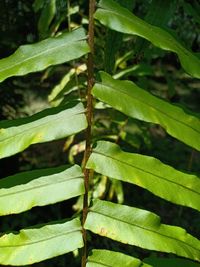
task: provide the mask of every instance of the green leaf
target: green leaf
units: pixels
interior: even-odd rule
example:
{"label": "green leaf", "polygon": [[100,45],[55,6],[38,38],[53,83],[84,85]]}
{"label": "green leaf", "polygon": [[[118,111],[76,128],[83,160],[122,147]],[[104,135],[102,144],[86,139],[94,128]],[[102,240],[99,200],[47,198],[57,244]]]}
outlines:
{"label": "green leaf", "polygon": [[120,78],[132,75],[135,76],[141,76],[154,75],[153,72],[152,68],[149,65],[145,64],[139,64],[137,65],[131,66],[119,71],[119,72],[113,75],[113,78],[116,79],[120,79]]}
{"label": "green leaf", "polygon": [[189,51],[168,32],[156,26],[150,24],[137,17],[127,10],[112,0],[101,0],[99,3],[99,7],[96,12],[95,17],[104,25],[114,30],[124,33],[130,34],[137,35],[146,39],[156,46],[162,49],[174,52],[178,55],[181,64],[187,73],[188,72],[193,77],[200,78],[200,61],[198,57],[193,53]]}
{"label": "green leaf", "polygon": [[24,75],[29,73],[43,70],[49,66],[63,63],[80,57],[89,52],[89,48],[86,41],[86,37],[83,28],[79,28],[69,33],[64,33],[56,37],[49,38],[40,42],[34,44],[26,45],[22,46],[17,49],[15,53],[8,57],[0,60],[0,82],[11,76],[17,76]]}
{"label": "green leaf", "polygon": [[70,221],[63,223],[48,225],[38,228],[34,228],[22,230],[18,233],[14,233],[6,234],[0,237],[0,264],[5,265],[12,265],[16,266],[27,265],[31,264],[55,257],[75,250],[79,248],[83,247],[83,243],[81,229],[81,225],[80,220],[76,218]]}
{"label": "green leaf", "polygon": [[62,107],[52,108],[45,110],[30,117],[14,120],[8,121],[4,121],[0,122],[0,158],[8,157],[22,151],[32,144],[40,143],[55,140],[66,137],[75,133],[79,132],[87,127],[87,123],[84,111],[83,105],[80,103],[75,105],[71,103]]}
{"label": "green leaf", "polygon": [[160,197],[177,204],[190,207],[200,211],[200,179],[194,175],[181,172],[168,165],[162,163],[162,162],[155,158],[134,153],[123,152],[117,144],[104,141],[99,141],[96,148],[93,151],[87,163],[87,168],[91,168],[97,172],[110,177],[137,185],[148,190],[154,194]]}
{"label": "green leaf", "polygon": [[42,9],[42,10],[38,23],[38,30],[41,38],[45,37],[45,35],[47,35],[49,27],[56,13],[56,0],[49,0],[47,1],[46,1]]}
{"label": "green leaf", "polygon": [[71,68],[69,72],[65,75],[64,76],[61,81],[57,84],[55,86],[52,90],[48,97],[48,99],[53,105],[58,102],[62,100],[64,97],[66,95],[75,90],[80,90],[80,89],[83,85],[86,79],[85,77],[80,77],[80,74],[86,71],[87,69],[86,65],[85,64],[81,64],[83,65],[80,65],[76,68]]}
{"label": "green leaf", "polygon": [[124,254],[122,253],[106,250],[105,250],[96,249],[92,250],[92,255],[88,257],[88,259],[86,267],[102,267],[100,266],[115,267],[119,266],[128,267],[150,267],[150,265],[143,263],[140,260]]}
{"label": "green leaf", "polygon": [[76,71],[73,67],[62,79],[52,90],[49,96],[48,95],[48,99],[50,102],[54,100],[61,94],[62,94],[62,93],[65,88],[70,82],[74,78],[75,74],[75,70]]}
{"label": "green leaf", "polygon": [[200,264],[184,259],[172,258],[159,258],[149,257],[151,258],[146,258],[144,261],[147,263],[151,264],[155,267],[187,267],[200,267]]}
{"label": "green leaf", "polygon": [[140,209],[127,206],[99,200],[95,200],[93,205],[90,209],[85,224],[85,228],[99,235],[104,236],[123,243],[141,247],[146,249],[176,254],[191,259],[200,261],[200,241],[186,232],[185,230],[179,227],[171,226],[160,223],[160,219],[156,214]]}
{"label": "green leaf", "polygon": [[123,81],[115,80],[109,75],[101,71],[101,75],[102,83],[96,83],[93,89],[93,95],[102,101],[110,105],[116,109],[122,112],[131,117],[148,122],[159,124],[171,135],[176,138],[196,149],[200,151],[200,120],[198,116],[191,113],[186,112],[181,108],[177,106],[171,104],[164,100],[163,100],[140,88],[134,83],[129,81]]}
{"label": "green leaf", "polygon": [[78,165],[72,167],[67,169],[66,166],[55,168],[25,172],[10,176],[0,180],[0,216],[5,215],[22,212],[30,209],[36,206],[43,206],[59,202],[77,196],[84,194],[84,182],[83,175],[81,169]]}

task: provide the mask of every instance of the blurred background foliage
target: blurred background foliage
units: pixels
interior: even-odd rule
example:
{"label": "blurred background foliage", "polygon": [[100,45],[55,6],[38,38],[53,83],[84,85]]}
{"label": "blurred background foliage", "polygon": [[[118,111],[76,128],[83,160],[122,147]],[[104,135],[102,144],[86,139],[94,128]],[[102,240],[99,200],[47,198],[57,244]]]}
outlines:
{"label": "blurred background foliage", "polygon": [[[153,46],[148,42],[138,37],[132,37],[108,30],[96,23],[95,37],[95,64],[96,70],[104,69],[116,78],[132,80],[140,86],[158,96],[178,105],[183,105],[193,112],[200,112],[200,82],[184,73],[180,66],[175,54],[165,52]],[[70,31],[82,24],[87,31],[88,0],[75,1],[59,0],[1,0],[0,5],[0,58],[11,55],[21,44],[33,43],[64,31]],[[0,85],[0,120],[13,119],[31,115],[50,106],[62,105],[72,99],[80,99],[85,103],[86,79],[86,59],[84,58],[78,61],[51,67],[44,71],[20,77],[9,78]],[[94,141],[98,140],[100,137],[120,144],[123,150],[155,156],[162,161],[186,172],[200,172],[200,154],[167,134],[160,126],[131,119],[101,103],[95,102],[95,108],[93,134]],[[191,1],[177,0],[166,1],[160,0],[125,0],[122,4],[131,10],[136,15],[150,23],[166,29],[175,36],[188,48],[195,52],[200,53],[200,3],[196,0]],[[136,186],[130,186],[97,174],[92,184],[94,197],[98,197],[147,209],[161,215],[164,223],[182,226],[190,232],[200,238],[200,217],[197,211],[187,208],[180,207],[165,201]],[[40,145],[34,145],[23,152],[7,159],[0,160],[0,178],[5,177],[20,171],[57,166],[64,164],[81,163],[84,147],[84,135],[82,133],[67,139]],[[22,214],[2,217],[0,231],[5,231],[9,229],[18,230],[31,224],[48,222],[50,217],[56,220],[72,216],[75,211],[79,211],[81,206],[81,199],[75,199],[46,207],[35,208]],[[77,267],[79,261],[75,252],[75,260],[71,258],[71,254],[37,264],[32,266],[73,266],[77,259]],[[91,235],[90,239],[97,248],[105,248],[124,251],[124,245],[105,239]],[[126,252],[141,258],[152,256],[154,253],[130,247]]]}

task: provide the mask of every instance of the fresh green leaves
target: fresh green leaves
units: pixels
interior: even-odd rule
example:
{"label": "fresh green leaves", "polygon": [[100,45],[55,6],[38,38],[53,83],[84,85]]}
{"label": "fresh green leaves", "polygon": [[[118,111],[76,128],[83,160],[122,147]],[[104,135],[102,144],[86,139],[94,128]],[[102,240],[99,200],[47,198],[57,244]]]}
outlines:
{"label": "fresh green leaves", "polygon": [[[82,207],[87,214],[85,225],[81,225],[79,218],[55,222],[49,222],[45,225],[41,226],[36,225],[16,233],[1,234],[0,241],[0,265],[13,265],[17,266],[30,265],[84,247],[82,235],[84,229],[117,241],[146,249],[174,254],[194,260],[200,261],[200,241],[189,234],[182,228],[161,224],[158,216],[148,211],[104,201],[90,199],[93,204],[88,211],[86,206]],[[96,188],[93,195],[99,190],[102,196],[106,190],[107,177],[111,178],[110,192],[116,192],[117,200],[123,202],[123,194],[121,181],[132,183],[144,188],[156,195],[177,204],[193,208],[200,211],[200,180],[196,175],[188,174],[178,171],[154,158],[137,154],[123,152],[118,145],[100,140],[91,153],[87,167],[103,175],[98,175],[94,181]],[[27,118],[0,122],[0,158],[4,158],[22,151],[33,144],[51,141],[72,135],[74,137],[66,141],[65,148],[71,146],[69,157],[84,150],[85,146],[85,140],[74,139],[75,134],[87,128],[87,122],[83,104],[74,102],[69,99],[62,101],[69,92],[79,89],[79,98],[85,95],[80,89],[85,89],[86,74],[83,79],[79,79],[78,74],[86,71],[86,65],[80,61],[72,67],[68,66],[63,78],[53,89],[49,97],[51,104],[60,106],[48,109]],[[69,27],[73,25],[70,21],[70,16],[80,10],[78,5],[70,7],[70,1],[56,0],[35,0],[33,6],[35,12],[42,11],[38,24],[40,38],[54,35],[56,36],[34,44],[22,46],[11,56],[0,60],[0,82],[9,77],[24,75],[32,72],[41,71],[51,66],[79,58],[89,52],[86,35],[82,27],[69,33],[56,34],[65,25],[67,15]],[[168,22],[171,14],[174,10],[174,2],[162,4],[162,0],[149,1],[146,19],[148,23],[136,17],[129,11],[116,3],[121,3],[131,10],[136,1],[130,0],[121,1],[101,0],[96,13],[96,18],[109,28],[105,48],[105,68],[108,72],[113,73],[115,60],[123,38],[122,33],[143,37],[142,43],[148,41],[160,48],[177,54],[184,69],[192,76],[200,78],[200,60],[196,55],[186,49],[171,35],[166,31],[160,28]],[[102,82],[97,82],[92,90],[94,96],[114,108],[133,118],[144,121],[159,124],[171,135],[192,147],[200,150],[200,125],[199,116],[186,111],[159,98],[140,88],[132,82],[115,80],[106,73],[101,73]],[[23,212],[37,206],[43,206],[63,201],[77,196],[81,196],[85,193],[84,176],[80,166],[75,165],[69,168],[65,166],[56,168],[19,173],[0,180],[0,216]],[[87,261],[87,267],[114,266],[146,267],[150,266],[137,259],[121,253],[105,250],[93,250]],[[141,43],[136,41],[134,48],[125,55],[120,54],[121,58],[116,65],[122,69],[114,78],[128,76],[134,73],[143,76],[154,75],[154,68],[144,62],[136,66],[130,66],[130,60],[134,53],[142,52]],[[115,137],[134,143],[130,132],[126,131],[128,127],[132,127],[135,120],[131,120],[130,125],[121,119],[107,123],[107,117],[102,124],[106,131],[114,122]],[[97,137],[91,133],[91,124],[88,128],[92,140],[103,137],[101,131]],[[188,14],[197,14],[190,8]],[[103,181],[96,186],[98,179]],[[160,266],[160,263],[154,261],[155,265]],[[149,54],[149,63],[153,57]],[[95,126],[102,123],[97,120]],[[185,260],[177,264],[184,265]],[[88,98],[87,93],[82,103]],[[90,69],[87,74],[90,80]],[[160,27],[151,26],[155,23]],[[99,50],[97,56],[103,53]],[[183,5],[186,9],[191,6]],[[195,15],[197,23],[199,17]],[[88,113],[92,112],[89,107]]]}
{"label": "fresh green leaves", "polygon": [[95,200],[93,206],[91,207],[86,220],[85,228],[99,235],[104,236],[123,243],[138,246],[147,249],[171,253],[191,259],[200,261],[200,241],[186,232],[185,230],[179,227],[171,226],[160,223],[160,219],[158,216],[151,212],[123,205],[113,203],[105,201]]}
{"label": "fresh green leaves", "polygon": [[16,265],[14,266],[29,265],[47,259],[64,254],[77,249],[83,247],[83,243],[81,231],[81,225],[80,220],[76,218],[70,221],[63,223],[58,223],[46,225],[38,228],[33,228],[22,230],[18,233],[3,234],[0,238],[0,264],[5,265]]}
{"label": "fresh green leaves", "polygon": [[71,103],[61,107],[47,109],[39,113],[27,118],[24,118],[11,121],[4,121],[0,122],[0,158],[7,157],[22,151],[32,144],[45,142],[55,140],[71,135],[80,131],[87,127],[87,123],[86,118],[84,113],[84,109],[82,104]]}
{"label": "fresh green leaves", "polygon": [[200,60],[196,55],[189,51],[169,33],[161,28],[152,25],[148,23],[137,17],[130,12],[126,9],[122,7],[113,0],[101,0],[99,3],[99,7],[96,12],[95,16],[101,23],[110,28],[117,31],[124,33],[130,34],[137,35],[146,39],[156,46],[165,50],[175,52],[178,56],[182,66],[190,75],[200,79]]}
{"label": "fresh green leaves", "polygon": [[20,46],[15,53],[8,57],[0,60],[0,83],[4,80],[9,77],[14,76],[24,75],[29,73],[43,70],[49,66],[63,63],[80,57],[89,52],[89,48],[86,41],[86,37],[83,28],[79,28],[69,33],[64,33],[56,37],[49,38],[35,44]]}
{"label": "fresh green leaves", "polygon": [[160,125],[171,135],[198,150],[200,150],[200,121],[199,117],[192,114],[188,113],[179,107],[171,104],[161,99],[138,87],[135,83],[128,81],[123,81],[115,80],[109,75],[101,71],[101,75],[102,83],[96,83],[93,89],[93,93],[97,98],[129,116],[134,118],[148,122],[152,122]]}
{"label": "fresh green leaves", "polygon": [[114,267],[118,266],[133,267],[150,267],[150,265],[143,263],[140,260],[124,254],[122,253],[106,250],[99,250],[96,249],[92,250],[92,255],[91,255],[88,257],[88,261],[86,267],[99,267],[103,266]]}
{"label": "fresh green leaves", "polygon": [[50,169],[38,170],[27,172],[20,173],[0,180],[0,216],[5,215],[22,212],[30,209],[35,206],[42,206],[62,201],[77,196],[81,195],[85,193],[83,175],[81,169],[78,165],[72,167],[67,169],[66,166],[54,168]]}
{"label": "fresh green leaves", "polygon": [[86,166],[101,174],[123,181],[135,184],[148,190],[160,197],[177,204],[191,207],[200,211],[200,180],[197,176],[188,174],[178,171],[171,167],[162,163],[158,159],[138,154],[123,152],[118,145],[109,142],[99,141],[93,151]]}

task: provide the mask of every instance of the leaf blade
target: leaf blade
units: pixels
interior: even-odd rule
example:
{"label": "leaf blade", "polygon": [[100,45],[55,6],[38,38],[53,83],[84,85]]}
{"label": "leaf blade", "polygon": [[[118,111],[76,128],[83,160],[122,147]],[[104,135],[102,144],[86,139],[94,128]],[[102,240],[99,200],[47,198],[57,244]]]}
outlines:
{"label": "leaf blade", "polygon": [[87,127],[87,123],[86,118],[84,112],[84,107],[80,102],[79,104],[73,103],[60,107],[47,109],[30,117],[11,121],[4,121],[0,122],[0,158],[8,157],[24,150],[29,146],[33,144],[51,141],[60,139],[81,131]]}
{"label": "leaf blade", "polygon": [[99,235],[108,237],[108,238],[127,244],[133,245],[147,249],[171,253],[195,260],[200,261],[200,241],[187,233],[183,228],[161,224],[160,219],[156,214],[143,210],[127,206],[99,200],[95,200],[93,206],[91,207],[86,220],[85,228]]}
{"label": "leaf blade", "polygon": [[35,44],[27,45],[22,46],[17,49],[15,53],[8,57],[0,60],[0,82],[11,76],[19,76],[24,75],[29,73],[43,70],[49,66],[63,63],[80,57],[89,52],[89,48],[86,41],[86,37],[83,28],[79,28],[69,33],[64,33],[57,37],[52,37],[42,41]]}
{"label": "leaf blade", "polygon": [[128,81],[123,81],[115,80],[109,75],[107,73],[101,72],[101,76],[102,82],[94,85],[92,92],[98,99],[110,105],[114,108],[120,111],[133,118],[148,122],[159,124],[171,135],[176,138],[188,145],[200,151],[200,144],[198,140],[200,139],[200,120],[198,115],[187,112],[187,113],[181,108],[172,104],[153,95],[137,86],[135,83]]}
{"label": "leaf blade", "polygon": [[7,265],[13,265],[18,266],[31,264],[55,257],[69,252],[79,248],[83,247],[83,243],[81,231],[81,225],[80,220],[76,218],[70,221],[64,223],[48,225],[38,228],[28,229],[22,230],[17,234],[9,233],[11,234],[6,234],[0,237],[0,264]]}
{"label": "leaf blade", "polygon": [[178,42],[171,34],[164,30],[158,27],[152,25],[148,23],[137,17],[127,10],[115,2],[111,0],[101,0],[99,3],[99,7],[95,13],[95,17],[104,25],[114,30],[124,33],[130,34],[137,35],[146,39],[159,48],[173,52],[177,54],[179,58],[181,64],[187,73],[188,72],[192,77],[200,78],[200,61],[198,57],[193,53],[189,51]]}
{"label": "leaf blade", "polygon": [[143,263],[138,259],[121,253],[108,250],[100,249],[93,249],[92,251],[92,255],[88,257],[88,259],[86,267],[99,267],[103,266],[114,267],[118,266],[135,267],[150,267],[150,265]]}
{"label": "leaf blade", "polygon": [[0,180],[0,216],[5,215],[20,213],[24,211],[28,210],[36,206],[43,206],[56,203],[65,200],[84,194],[84,182],[83,175],[81,169],[78,165],[74,165],[74,166],[70,168],[65,168],[67,166],[48,169],[25,172],[4,178]]}
{"label": "leaf blade", "polygon": [[117,144],[104,141],[99,141],[92,153],[87,164],[87,168],[91,168],[97,172],[115,179],[134,184],[146,189],[160,197],[177,204],[190,207],[200,211],[200,179],[194,175],[181,172],[168,165],[162,163],[162,162],[155,158],[134,153],[123,152]]}

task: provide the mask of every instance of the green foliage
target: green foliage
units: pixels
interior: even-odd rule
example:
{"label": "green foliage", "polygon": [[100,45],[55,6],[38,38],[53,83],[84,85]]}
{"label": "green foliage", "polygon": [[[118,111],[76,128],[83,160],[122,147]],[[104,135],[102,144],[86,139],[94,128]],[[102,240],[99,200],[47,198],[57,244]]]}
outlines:
{"label": "green foliage", "polygon": [[117,266],[136,267],[150,267],[150,265],[143,263],[139,260],[137,259],[121,253],[112,251],[104,250],[92,250],[92,255],[88,257],[88,262],[86,266],[89,267],[93,267],[108,266],[113,267]]}
{"label": "green foliage", "polygon": [[[200,266],[198,263],[182,259],[162,259],[156,258],[143,260],[144,256],[137,256],[137,248],[171,254],[200,262],[200,241],[186,231],[183,227],[168,225],[161,222],[162,217],[144,209],[123,205],[124,193],[123,186],[127,183],[136,185],[178,206],[185,206],[200,211],[200,181],[197,174],[181,171],[161,162],[158,158],[142,155],[142,144],[151,147],[148,137],[148,130],[153,126],[166,136],[165,131],[171,136],[196,150],[200,150],[200,124],[199,115],[186,109],[184,105],[175,105],[171,103],[170,98],[159,94],[147,87],[147,77],[157,78],[161,72],[170,87],[167,93],[168,97],[177,77],[181,79],[187,77],[179,70],[172,82],[169,72],[159,66],[159,70],[151,66],[152,59],[158,60],[164,56],[166,51],[176,53],[184,70],[195,78],[200,78],[200,61],[198,55],[185,48],[174,34],[165,29],[175,8],[174,1],[170,6],[170,10],[165,14],[166,5],[161,7],[161,1],[153,1],[147,5],[145,20],[133,15],[132,10],[138,1],[127,1],[121,6],[114,0],[100,0],[95,15],[96,21],[96,38],[100,48],[102,44],[102,37],[106,26],[107,32],[106,47],[104,61],[100,60],[99,53],[105,53],[100,49],[94,53],[97,66],[96,81],[92,91],[95,101],[94,122],[92,134],[93,147],[89,158],[86,163],[86,168],[95,174],[91,184],[91,191],[89,195],[89,209],[85,224],[81,224],[80,212],[75,213],[73,218],[54,222],[50,217],[45,225],[34,225],[16,232],[2,233],[0,239],[0,264],[15,266],[29,265],[77,250],[84,247],[83,230],[88,230],[92,248],[96,247],[92,238],[93,234],[119,242],[123,249],[108,250],[103,241],[100,249],[93,249],[88,252],[87,267],[110,266],[166,266]],[[90,130],[87,120],[88,110],[84,107],[88,96],[85,92],[85,82],[88,75],[83,59],[90,51],[84,29],[75,25],[76,29],[66,33],[62,23],[67,22],[69,31],[74,25],[70,20],[72,15],[82,16],[86,1],[80,1],[79,6],[70,6],[70,1],[52,1],[36,0],[33,4],[34,11],[39,14],[38,23],[39,39],[48,38],[37,43],[20,46],[14,54],[0,60],[0,81],[41,71],[40,82],[61,70],[56,66],[64,63],[61,73],[57,79],[48,98],[53,106],[31,116],[0,122],[0,158],[6,158],[23,151],[32,145],[67,138],[64,147],[73,166],[69,167],[64,166],[54,168],[21,172],[0,180],[0,216],[21,213],[35,207],[46,206],[74,198],[79,197],[74,206],[77,212],[83,209],[82,197],[85,193],[84,182],[85,169],[80,167],[85,143],[82,133],[86,128]],[[139,65],[130,61],[134,54],[145,52],[144,59]],[[189,3],[184,6],[197,22],[199,17]],[[130,152],[122,151],[125,142]],[[112,203],[113,195],[121,204]],[[81,26],[88,20],[81,16]],[[126,250],[129,244],[129,249],[127,255],[119,250]],[[121,81],[117,79],[125,77],[131,81]],[[109,74],[100,70],[105,63],[104,70]],[[132,47],[135,39],[136,48]],[[66,5],[69,11],[64,12]],[[99,197],[106,200],[94,199]],[[156,5],[157,11],[153,13]],[[128,49],[128,54],[123,52]],[[16,79],[15,84],[20,82]]]}
{"label": "green foliage", "polygon": [[132,34],[140,36],[146,39],[159,48],[177,53],[180,61],[183,67],[190,75],[200,79],[200,68],[199,70],[200,61],[198,57],[186,49],[170,34],[166,31],[161,28],[151,25],[135,16],[126,9],[119,6],[118,4],[111,0],[107,1],[108,0],[101,0],[99,3],[99,8],[96,13],[95,17],[103,24],[112,29],[123,33]]}
{"label": "green foliage", "polygon": [[102,101],[110,105],[116,109],[122,112],[131,117],[148,122],[158,123],[171,135],[191,146],[196,149],[200,150],[200,145],[199,141],[200,137],[200,121],[198,116],[188,114],[181,108],[166,102],[162,100],[143,90],[133,83],[129,81],[118,81],[113,79],[109,75],[105,73],[101,73],[102,83],[96,83],[93,89],[93,94]]}
{"label": "green foliage", "polygon": [[19,47],[15,53],[9,57],[5,59],[0,60],[0,81],[2,81],[9,77],[17,75],[24,75],[32,72],[44,70],[46,68],[52,65],[59,64],[78,58],[87,53],[89,50],[88,46],[85,40],[86,38],[83,29],[80,28],[70,33],[64,33],[61,35],[47,39],[35,44],[31,45],[26,45]]}
{"label": "green foliage", "polygon": [[36,170],[22,173],[11,176],[0,180],[0,215],[6,215],[15,213],[19,213],[30,209],[35,206],[42,206],[62,201],[77,196],[84,194],[85,190],[84,189],[83,175],[79,166],[75,165],[73,167],[66,169],[66,167],[60,167],[42,170]]}
{"label": "green foliage", "polygon": [[86,166],[104,175],[140,186],[165,199],[174,203],[191,207],[200,211],[200,193],[199,189],[200,185],[200,181],[198,177],[194,175],[184,173],[176,170],[169,166],[162,163],[155,158],[137,154],[124,152],[115,144],[103,141],[99,141],[94,149]]}
{"label": "green foliage", "polygon": [[182,228],[161,224],[159,216],[147,211],[105,201],[95,200],[89,211],[86,222],[85,228],[99,235],[107,237],[121,242],[127,244],[138,246],[143,248],[165,252],[172,253],[195,260],[200,260],[200,241],[190,235]]}
{"label": "green foliage", "polygon": [[1,249],[0,253],[1,259],[1,264],[6,265],[12,265],[19,266],[31,264],[37,262],[53,257],[61,255],[79,248],[83,247],[83,244],[81,232],[81,225],[80,220],[77,218],[67,222],[63,223],[59,222],[38,227],[34,229],[33,228],[29,229],[21,230],[18,234],[14,233],[6,234],[1,237],[0,238]]}
{"label": "green foliage", "polygon": [[[19,119],[11,121],[2,121],[0,124],[1,129],[0,144],[0,158],[8,157],[19,152],[23,150],[32,144],[50,141],[59,139],[76,133],[86,128],[87,126],[87,122],[84,113],[84,109],[82,103],[73,103],[73,102],[67,105],[55,108],[48,109],[41,112],[30,117],[26,118]],[[65,120],[65,123],[62,121]]]}

